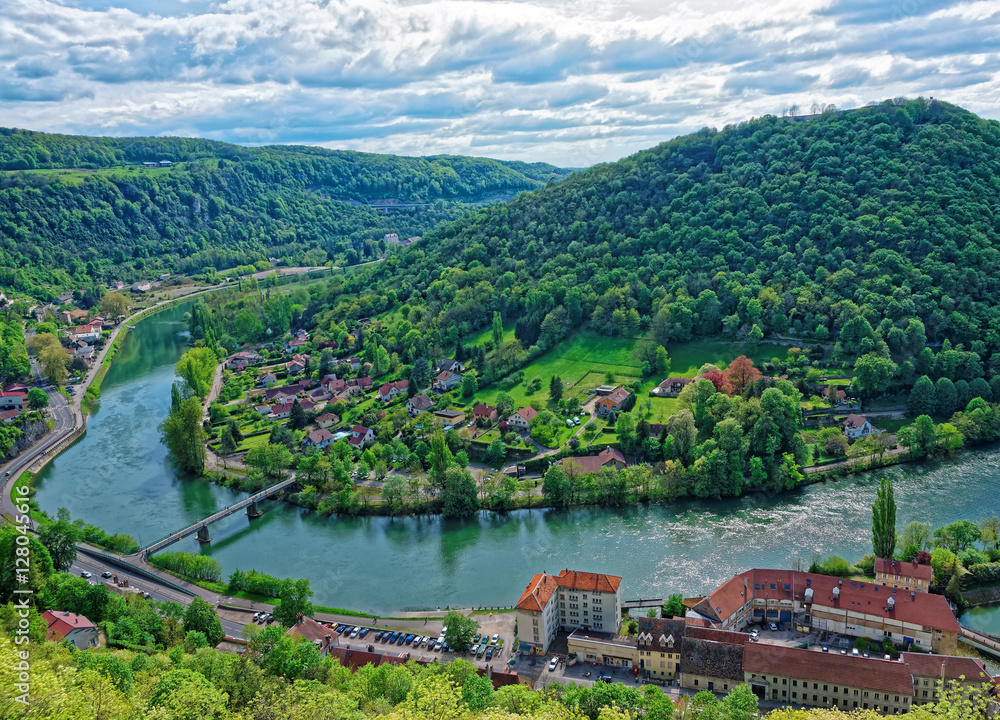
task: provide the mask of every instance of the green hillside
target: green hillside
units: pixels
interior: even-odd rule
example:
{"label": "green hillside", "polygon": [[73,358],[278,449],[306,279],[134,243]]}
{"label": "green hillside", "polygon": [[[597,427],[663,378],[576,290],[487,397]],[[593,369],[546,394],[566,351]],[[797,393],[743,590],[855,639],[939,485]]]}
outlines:
{"label": "green hillside", "polygon": [[[227,268],[276,256],[296,263],[321,264],[330,260],[351,264],[377,257],[384,248],[378,243],[387,232],[409,237],[423,234],[440,221],[457,218],[473,203],[536,188],[566,172],[552,166],[453,156],[410,158],[297,146],[244,147],[206,140],[179,138],[94,138],[0,128],[0,285],[44,298],[50,291],[85,287],[92,282],[146,277],[159,272],[191,272],[207,267]],[[170,167],[144,167],[143,162],[171,161]],[[372,203],[398,205],[388,211],[368,206]]]}

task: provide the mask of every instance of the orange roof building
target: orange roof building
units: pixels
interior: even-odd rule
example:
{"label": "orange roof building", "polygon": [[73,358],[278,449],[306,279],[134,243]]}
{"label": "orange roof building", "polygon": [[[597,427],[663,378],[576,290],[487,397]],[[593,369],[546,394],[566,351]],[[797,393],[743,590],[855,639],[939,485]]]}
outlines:
{"label": "orange roof building", "polygon": [[597,573],[565,570],[556,575],[541,573],[534,576],[515,605],[522,651],[537,654],[545,654],[558,631],[593,630],[617,633],[621,614],[620,577]]}
{"label": "orange roof building", "polygon": [[65,640],[71,642],[79,650],[85,650],[99,645],[99,634],[96,626],[84,616],[64,611],[47,610],[41,615],[48,626],[46,640],[57,642]]}

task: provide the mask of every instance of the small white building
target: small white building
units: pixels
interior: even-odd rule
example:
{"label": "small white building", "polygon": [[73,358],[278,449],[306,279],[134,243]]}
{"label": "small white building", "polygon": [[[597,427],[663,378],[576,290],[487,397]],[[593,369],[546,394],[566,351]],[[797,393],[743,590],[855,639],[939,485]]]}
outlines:
{"label": "small white building", "polygon": [[41,615],[48,627],[46,639],[54,642],[69,641],[79,650],[85,650],[99,645],[99,634],[96,626],[84,616],[64,611],[47,610]]}
{"label": "small white building", "polygon": [[522,430],[526,430],[530,429],[530,423],[539,413],[529,405],[520,409],[508,417],[507,421],[511,426]]}
{"label": "small white building", "polygon": [[850,414],[843,422],[844,433],[848,439],[853,441],[872,434],[878,431],[865,416],[856,414]]}

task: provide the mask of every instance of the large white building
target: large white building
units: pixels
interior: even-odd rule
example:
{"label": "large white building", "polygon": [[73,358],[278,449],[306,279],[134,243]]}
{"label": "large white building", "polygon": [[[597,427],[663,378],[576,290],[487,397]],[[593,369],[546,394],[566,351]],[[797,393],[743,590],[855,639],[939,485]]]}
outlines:
{"label": "large white building", "polygon": [[620,577],[566,569],[557,575],[536,574],[515,606],[521,651],[544,655],[559,631],[569,632],[579,629],[615,633],[619,629],[621,616]]}

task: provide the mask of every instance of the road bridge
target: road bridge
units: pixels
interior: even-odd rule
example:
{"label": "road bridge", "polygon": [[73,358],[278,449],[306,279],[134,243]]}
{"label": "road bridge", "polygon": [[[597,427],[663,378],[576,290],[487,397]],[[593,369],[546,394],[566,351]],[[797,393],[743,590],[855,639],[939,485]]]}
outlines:
{"label": "road bridge", "polygon": [[228,506],[217,512],[179,531],[170,534],[146,547],[139,550],[138,554],[144,559],[172,544],[184,538],[196,533],[200,542],[211,542],[208,526],[245,508],[248,516],[252,518],[257,517],[261,514],[257,503],[282,492],[297,482],[296,478],[292,476],[253,494],[238,502]]}

